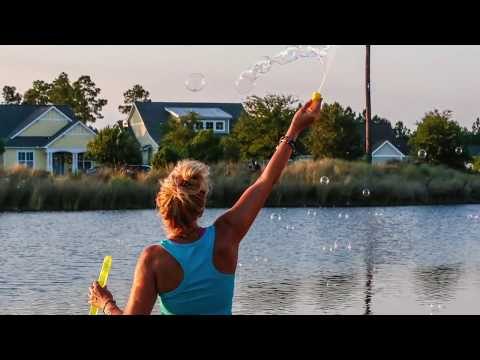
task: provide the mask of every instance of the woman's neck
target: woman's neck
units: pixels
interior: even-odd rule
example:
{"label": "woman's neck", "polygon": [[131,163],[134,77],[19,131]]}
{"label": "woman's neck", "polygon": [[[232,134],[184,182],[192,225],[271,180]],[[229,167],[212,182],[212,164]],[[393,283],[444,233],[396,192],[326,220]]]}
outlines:
{"label": "woman's neck", "polygon": [[170,240],[179,243],[188,243],[193,242],[200,238],[203,234],[204,229],[200,227],[196,224],[195,224],[187,228],[167,228],[167,234]]}

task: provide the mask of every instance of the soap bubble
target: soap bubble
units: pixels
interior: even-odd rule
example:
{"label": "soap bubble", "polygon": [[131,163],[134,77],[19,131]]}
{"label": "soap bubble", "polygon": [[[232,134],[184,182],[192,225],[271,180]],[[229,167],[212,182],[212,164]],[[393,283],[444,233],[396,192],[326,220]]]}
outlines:
{"label": "soap bubble", "polygon": [[206,83],[206,80],[204,75],[200,73],[191,73],[187,78],[186,82],[185,80],[185,85],[187,89],[193,92],[197,92],[201,90],[205,87]]}
{"label": "soap bubble", "polygon": [[326,246],[323,246],[322,249],[324,251],[326,251]]}
{"label": "soap bubble", "polygon": [[235,86],[237,90],[240,94],[246,94],[251,92],[255,86],[256,85],[255,80],[256,80],[256,76],[254,72],[250,70],[242,72],[242,73],[239,77],[235,83]]}
{"label": "soap bubble", "polygon": [[284,65],[292,62],[298,59],[299,48],[295,46],[289,46],[284,50],[272,57],[271,61],[280,65]]}
{"label": "soap bubble", "polygon": [[350,252],[351,249],[352,248],[350,243],[348,243],[347,248]]}
{"label": "soap bubble", "polygon": [[320,179],[320,184],[324,185],[328,185],[330,181],[328,177],[326,176],[322,176]]}
{"label": "soap bubble", "polygon": [[338,218],[342,218],[342,213],[339,213],[338,216]]}
{"label": "soap bubble", "polygon": [[455,153],[458,155],[461,155],[463,152],[463,148],[459,146],[460,147],[456,147],[455,149]]}
{"label": "soap bubble", "polygon": [[266,56],[265,57],[254,65],[252,71],[257,74],[265,74],[270,71],[270,70],[272,66],[272,60],[270,57]]}
{"label": "soap bubble", "polygon": [[270,216],[270,220],[274,220],[276,216],[275,212],[274,214],[273,212]]}
{"label": "soap bubble", "polygon": [[370,196],[371,194],[370,190],[366,188],[362,190],[362,194],[364,198],[365,196],[365,198]]}
{"label": "soap bubble", "polygon": [[345,219],[348,219],[349,217],[348,213],[347,215],[346,213],[344,216]]}
{"label": "soap bubble", "polygon": [[424,149],[420,149],[418,152],[418,157],[422,159],[425,159],[427,157],[427,153]]}

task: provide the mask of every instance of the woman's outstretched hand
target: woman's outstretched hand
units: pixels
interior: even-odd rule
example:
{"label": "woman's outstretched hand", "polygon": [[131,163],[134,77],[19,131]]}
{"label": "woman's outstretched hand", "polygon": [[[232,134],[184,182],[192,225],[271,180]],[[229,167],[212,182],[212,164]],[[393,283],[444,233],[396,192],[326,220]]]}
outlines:
{"label": "woman's outstretched hand", "polygon": [[88,303],[100,309],[104,309],[103,308],[108,301],[112,301],[113,297],[109,290],[106,287],[102,288],[96,280],[89,288],[89,299]]}
{"label": "woman's outstretched hand", "polygon": [[322,100],[316,101],[309,100],[296,112],[294,116],[288,132],[296,137],[304,130],[312,125],[316,121],[320,118],[321,110]]}

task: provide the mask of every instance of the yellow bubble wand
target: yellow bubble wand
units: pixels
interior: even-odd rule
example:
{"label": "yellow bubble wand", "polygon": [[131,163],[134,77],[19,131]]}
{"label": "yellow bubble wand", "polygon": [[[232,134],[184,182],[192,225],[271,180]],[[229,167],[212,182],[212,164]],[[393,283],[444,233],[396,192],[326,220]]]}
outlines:
{"label": "yellow bubble wand", "polygon": [[[102,288],[106,286],[112,262],[112,257],[110,256],[105,256],[98,279],[98,283]],[[99,309],[91,304],[90,308],[89,315],[97,315]]]}

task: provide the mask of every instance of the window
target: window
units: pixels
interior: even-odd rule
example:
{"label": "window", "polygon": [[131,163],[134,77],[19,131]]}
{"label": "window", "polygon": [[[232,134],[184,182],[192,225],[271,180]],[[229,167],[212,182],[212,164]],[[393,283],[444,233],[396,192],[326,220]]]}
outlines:
{"label": "window", "polygon": [[206,129],[213,129],[213,122],[209,121],[208,121],[204,124],[206,124]]}
{"label": "window", "polygon": [[219,131],[224,131],[224,123],[223,121],[221,122],[216,122],[215,127],[216,130]]}
{"label": "window", "polygon": [[204,125],[203,122],[199,121],[198,123],[197,121],[196,128],[197,130],[201,130],[204,129]]}
{"label": "window", "polygon": [[92,168],[92,161],[86,157],[84,153],[79,153],[78,156],[77,166],[78,170],[83,171],[90,170],[88,169]]}
{"label": "window", "polygon": [[33,152],[31,151],[20,151],[22,152],[18,152],[18,163],[19,165],[23,165],[29,168],[33,168],[34,164],[33,157]]}

